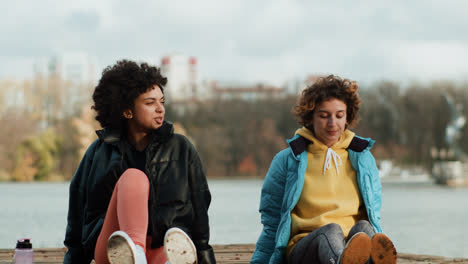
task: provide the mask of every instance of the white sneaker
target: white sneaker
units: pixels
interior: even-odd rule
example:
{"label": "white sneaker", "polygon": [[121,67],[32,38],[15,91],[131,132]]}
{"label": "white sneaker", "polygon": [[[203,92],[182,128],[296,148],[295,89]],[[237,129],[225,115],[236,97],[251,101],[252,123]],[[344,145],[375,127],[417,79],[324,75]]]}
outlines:
{"label": "white sneaker", "polygon": [[108,259],[111,264],[147,264],[146,256],[142,247],[138,245],[135,245],[131,238],[123,231],[115,231],[109,238],[107,248],[107,255]]}
{"label": "white sneaker", "polygon": [[164,252],[170,264],[197,264],[197,252],[195,246],[190,238],[184,231],[176,227],[168,229],[165,235],[164,242]]}

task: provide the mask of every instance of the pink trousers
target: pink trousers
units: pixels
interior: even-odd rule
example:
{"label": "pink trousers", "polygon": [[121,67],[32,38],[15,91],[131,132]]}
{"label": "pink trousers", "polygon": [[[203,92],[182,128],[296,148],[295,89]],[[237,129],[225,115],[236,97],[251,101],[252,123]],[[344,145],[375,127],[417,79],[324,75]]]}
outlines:
{"label": "pink trousers", "polygon": [[167,260],[164,254],[163,247],[155,249],[151,249],[151,237],[147,236],[148,222],[148,215],[149,183],[148,178],[145,173],[137,169],[127,169],[121,176],[115,186],[106,214],[103,226],[100,234],[98,238],[95,250],[95,260],[96,264],[100,264],[109,263],[107,256],[107,247],[108,239],[113,232],[119,230],[126,232],[136,245],[140,245],[145,251],[148,263],[155,264],[164,264]]}

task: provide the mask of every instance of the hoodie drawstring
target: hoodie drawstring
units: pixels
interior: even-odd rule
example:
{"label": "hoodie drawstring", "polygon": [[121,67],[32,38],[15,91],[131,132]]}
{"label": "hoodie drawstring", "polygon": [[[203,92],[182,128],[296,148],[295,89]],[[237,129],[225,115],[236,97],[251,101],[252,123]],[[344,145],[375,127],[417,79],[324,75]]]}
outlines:
{"label": "hoodie drawstring", "polygon": [[330,148],[328,148],[325,161],[323,170],[323,174],[325,174],[326,170],[330,169],[331,165],[331,159],[333,158],[334,163],[335,163],[337,175],[339,175],[338,165],[339,167],[342,163],[342,161],[339,155],[334,151]]}

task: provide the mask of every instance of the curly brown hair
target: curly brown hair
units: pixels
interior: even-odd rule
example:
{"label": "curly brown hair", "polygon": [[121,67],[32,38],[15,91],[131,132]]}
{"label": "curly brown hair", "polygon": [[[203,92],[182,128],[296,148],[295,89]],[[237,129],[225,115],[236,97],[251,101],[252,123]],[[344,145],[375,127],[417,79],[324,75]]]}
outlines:
{"label": "curly brown hair", "polygon": [[145,63],[139,63],[128,60],[121,60],[103,70],[101,79],[95,89],[92,97],[94,102],[93,108],[97,114],[95,118],[103,128],[108,128],[122,131],[126,127],[126,122],[122,115],[124,110],[133,108],[135,99],[141,94],[146,92],[155,85],[158,85],[162,92],[167,82],[166,78],[162,76],[159,68]]}
{"label": "curly brown hair", "polygon": [[344,79],[334,75],[330,75],[328,76],[319,78],[315,83],[303,90],[295,106],[293,107],[292,112],[300,124],[308,128],[313,130],[313,117],[314,111],[318,105],[325,101],[335,98],[344,102],[347,107],[347,125],[354,127],[357,123],[359,107],[361,102],[358,94],[359,84],[355,81]]}

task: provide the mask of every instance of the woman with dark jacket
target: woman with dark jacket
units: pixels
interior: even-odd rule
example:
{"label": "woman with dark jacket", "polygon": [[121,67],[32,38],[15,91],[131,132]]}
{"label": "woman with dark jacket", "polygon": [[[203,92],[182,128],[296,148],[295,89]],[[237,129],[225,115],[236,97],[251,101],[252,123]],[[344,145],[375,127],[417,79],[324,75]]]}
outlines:
{"label": "woman with dark jacket", "polygon": [[370,150],[375,141],[357,136],[347,128],[356,123],[360,102],[357,91],[359,86],[356,82],[331,75],[320,79],[303,91],[294,109],[294,113],[303,127],[297,130],[294,137],[288,141],[289,148],[281,151],[274,158],[265,179],[262,189],[260,206],[261,220],[264,226],[250,264],[282,263],[353,264],[373,263],[378,264],[396,264],[396,251],[391,240],[382,233],[380,222],[381,194],[381,185],[375,161]]}
{"label": "woman with dark jacket", "polygon": [[163,88],[168,80],[160,74],[160,69],[144,63],[139,64],[131,61],[123,60],[105,69],[93,95],[94,109],[97,113],[96,119],[104,129],[97,131],[98,137],[87,150],[70,185],[68,221],[64,243],[68,249],[63,263],[90,263],[93,258],[98,263],[173,263],[215,263],[214,253],[209,243],[209,230],[208,209],[211,197],[203,167],[195,147],[184,136],[174,133],[172,124],[164,120],[165,113]]}

